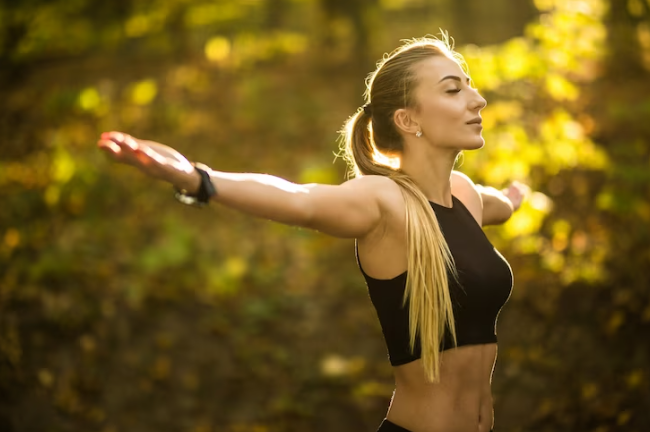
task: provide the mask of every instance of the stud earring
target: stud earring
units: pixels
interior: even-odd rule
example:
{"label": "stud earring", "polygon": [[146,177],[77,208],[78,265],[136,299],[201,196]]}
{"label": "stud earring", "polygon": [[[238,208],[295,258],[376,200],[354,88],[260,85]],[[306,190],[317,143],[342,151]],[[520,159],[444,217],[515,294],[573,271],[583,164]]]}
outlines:
{"label": "stud earring", "polygon": [[415,135],[416,135],[417,138],[420,138],[422,136],[422,132],[419,130],[418,130]]}

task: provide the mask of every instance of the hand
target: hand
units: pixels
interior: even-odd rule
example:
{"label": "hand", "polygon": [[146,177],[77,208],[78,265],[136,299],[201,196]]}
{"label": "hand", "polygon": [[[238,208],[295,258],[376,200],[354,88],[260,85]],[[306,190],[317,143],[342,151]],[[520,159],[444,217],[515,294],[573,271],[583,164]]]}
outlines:
{"label": "hand", "polygon": [[172,148],[156,142],[137,139],[126,134],[118,132],[104,132],[97,143],[98,147],[114,161],[136,167],[146,175],[176,184],[187,182],[195,172],[194,168],[184,156]]}
{"label": "hand", "polygon": [[526,196],[530,193],[530,188],[526,185],[517,181],[513,181],[507,188],[500,190],[511,202],[513,206],[513,211],[518,210]]}

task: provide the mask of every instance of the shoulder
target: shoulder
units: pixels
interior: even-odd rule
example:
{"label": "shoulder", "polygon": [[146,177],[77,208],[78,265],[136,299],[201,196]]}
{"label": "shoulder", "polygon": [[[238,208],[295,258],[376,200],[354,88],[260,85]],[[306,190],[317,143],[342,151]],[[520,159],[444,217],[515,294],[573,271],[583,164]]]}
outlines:
{"label": "shoulder", "polygon": [[357,177],[344,183],[345,187],[354,188],[356,196],[363,196],[365,200],[368,198],[378,205],[384,224],[392,225],[393,222],[401,223],[405,216],[405,203],[400,186],[393,180],[387,176],[377,175],[366,175]]}
{"label": "shoulder", "polygon": [[451,187],[452,195],[456,196],[461,201],[474,217],[481,226],[482,222],[483,205],[481,196],[479,191],[480,186],[476,185],[466,174],[453,170],[451,177]]}
{"label": "shoulder", "polygon": [[398,184],[388,177],[379,175],[366,175],[354,178],[343,183],[344,186],[364,193],[369,194],[378,199],[379,203],[388,203],[392,202],[396,199],[401,198],[400,188]]}
{"label": "shoulder", "polygon": [[352,187],[359,188],[368,188],[379,187],[383,186],[388,188],[390,184],[395,184],[389,177],[380,175],[360,175],[349,180],[342,184]]}

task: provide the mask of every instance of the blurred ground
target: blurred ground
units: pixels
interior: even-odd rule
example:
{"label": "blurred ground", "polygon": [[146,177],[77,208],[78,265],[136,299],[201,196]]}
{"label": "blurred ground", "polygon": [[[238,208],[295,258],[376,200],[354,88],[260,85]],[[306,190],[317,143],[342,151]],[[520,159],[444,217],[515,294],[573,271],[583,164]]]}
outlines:
{"label": "blurred ground", "polygon": [[460,169],[479,183],[499,187],[514,179],[527,183],[537,192],[506,225],[487,229],[487,235],[513,266],[515,289],[499,320],[499,357],[494,377],[495,429],[501,432],[640,432],[650,430],[650,147],[650,2],[646,0],[427,1],[419,0],[251,0],[244,1],[126,0],[99,3],[86,0],[0,1],[0,430],[5,431],[231,431],[235,432],[374,431],[385,414],[392,391],[392,376],[379,326],[354,261],[353,243],[248,217],[220,207],[200,211],[175,203],[171,188],[106,161],[94,146],[101,131],[118,129],[139,137],[161,141],[221,171],[267,172],[297,182],[341,183],[346,177],[343,161],[333,162],[338,128],[362,104],[363,80],[383,53],[393,49],[404,39],[449,30],[469,64],[474,82],[490,104],[483,112],[486,148],[465,155]]}

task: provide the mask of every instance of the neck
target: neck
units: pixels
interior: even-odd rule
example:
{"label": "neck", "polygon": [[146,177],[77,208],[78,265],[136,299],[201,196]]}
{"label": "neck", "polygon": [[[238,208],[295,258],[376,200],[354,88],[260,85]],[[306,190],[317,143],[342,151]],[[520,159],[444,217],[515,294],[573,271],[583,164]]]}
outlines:
{"label": "neck", "polygon": [[424,143],[413,143],[417,145],[406,145],[403,153],[401,157],[401,170],[405,173],[416,183],[427,199],[435,203],[448,207],[452,207],[453,203],[451,189],[451,173],[453,169],[455,161],[459,151],[454,149],[436,148]]}

